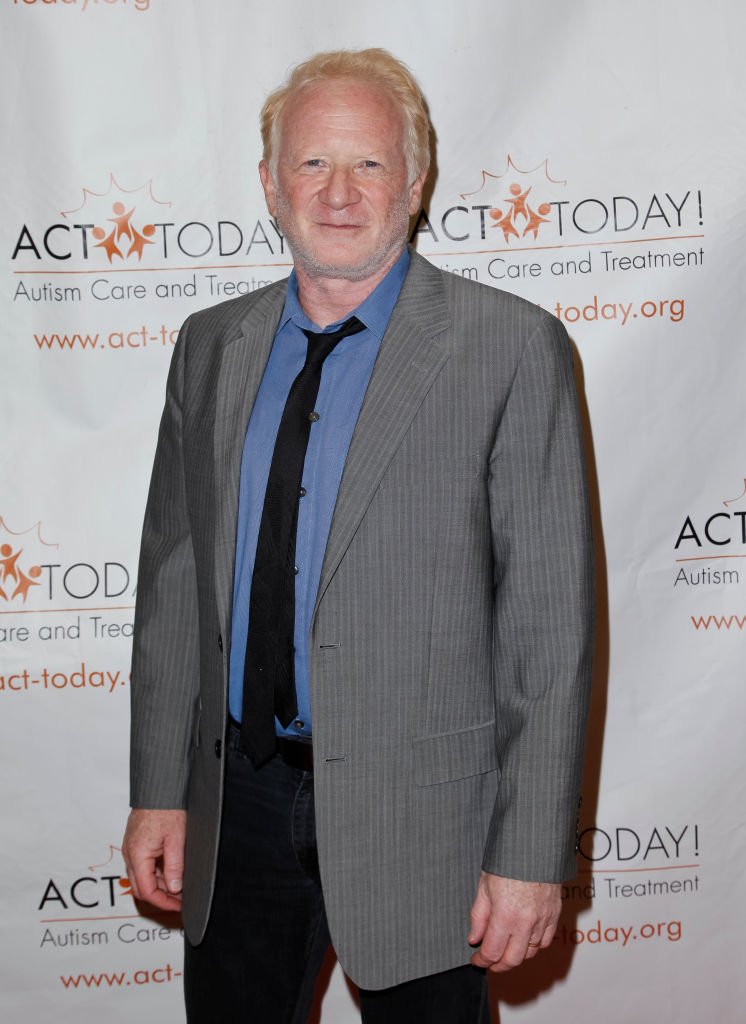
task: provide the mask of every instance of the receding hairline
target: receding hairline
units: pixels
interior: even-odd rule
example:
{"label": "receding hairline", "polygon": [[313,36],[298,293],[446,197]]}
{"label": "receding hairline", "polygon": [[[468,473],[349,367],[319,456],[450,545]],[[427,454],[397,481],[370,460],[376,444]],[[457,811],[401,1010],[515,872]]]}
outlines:
{"label": "receding hairline", "polygon": [[344,50],[317,54],[292,69],[283,84],[267,97],[260,116],[264,160],[272,170],[276,169],[280,133],[288,104],[307,90],[330,82],[349,81],[371,88],[388,97],[402,120],[404,153],[410,173],[416,175],[429,169],[432,131],[426,101],[416,80],[405,64],[383,49],[372,48],[358,51]]}
{"label": "receding hairline", "polygon": [[[279,143],[289,117],[293,116],[295,106],[305,98],[330,86],[348,85],[352,88],[357,87],[367,90],[384,100],[396,114],[399,120],[403,144],[406,150],[406,142],[407,126],[405,116],[400,104],[396,102],[395,96],[377,81],[350,74],[341,75],[302,83],[295,89],[289,92],[278,115],[275,128],[274,141]],[[277,159],[277,153],[272,153],[273,159]]]}

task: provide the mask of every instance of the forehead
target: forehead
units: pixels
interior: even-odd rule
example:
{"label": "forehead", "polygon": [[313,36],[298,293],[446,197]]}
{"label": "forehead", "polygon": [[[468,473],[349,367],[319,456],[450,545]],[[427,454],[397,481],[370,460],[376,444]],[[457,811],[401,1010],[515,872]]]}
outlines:
{"label": "forehead", "polygon": [[390,94],[378,85],[350,78],[315,83],[305,87],[289,98],[283,112],[280,127],[280,150],[310,141],[323,142],[326,137],[331,141],[341,138],[354,138],[357,142],[369,138],[372,143],[385,143],[398,149],[403,147],[403,117],[400,109]]}

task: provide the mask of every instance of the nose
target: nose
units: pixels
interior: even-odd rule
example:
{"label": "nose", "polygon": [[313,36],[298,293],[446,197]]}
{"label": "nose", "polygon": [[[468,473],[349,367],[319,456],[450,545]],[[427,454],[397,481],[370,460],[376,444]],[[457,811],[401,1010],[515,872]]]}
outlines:
{"label": "nose", "polygon": [[360,195],[354,183],[351,169],[343,167],[333,167],[321,195],[322,200],[333,209],[342,209],[359,201]]}

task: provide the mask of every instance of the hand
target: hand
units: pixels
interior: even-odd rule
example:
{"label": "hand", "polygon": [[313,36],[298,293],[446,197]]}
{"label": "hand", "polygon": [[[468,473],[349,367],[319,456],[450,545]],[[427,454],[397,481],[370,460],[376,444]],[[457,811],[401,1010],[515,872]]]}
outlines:
{"label": "hand", "polygon": [[144,901],[161,910],[180,911],[183,873],[186,812],[182,810],[165,810],[133,809],[130,813],[124,837],[122,850],[129,879],[135,898]]}
{"label": "hand", "polygon": [[561,911],[560,884],[522,881],[482,872],[471,912],[471,926],[468,938],[469,944],[481,946],[470,959],[474,965],[486,968],[495,973],[509,970],[526,960],[534,957],[540,948],[546,948],[551,944]]}

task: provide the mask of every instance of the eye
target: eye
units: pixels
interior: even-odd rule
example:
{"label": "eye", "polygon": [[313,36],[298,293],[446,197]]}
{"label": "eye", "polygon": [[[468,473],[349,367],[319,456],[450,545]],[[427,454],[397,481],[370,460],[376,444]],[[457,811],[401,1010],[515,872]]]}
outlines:
{"label": "eye", "polygon": [[316,168],[323,166],[323,161],[319,158],[311,158],[303,162],[305,167]]}
{"label": "eye", "polygon": [[367,169],[375,169],[381,166],[377,161],[371,159],[362,161],[362,166]]}

